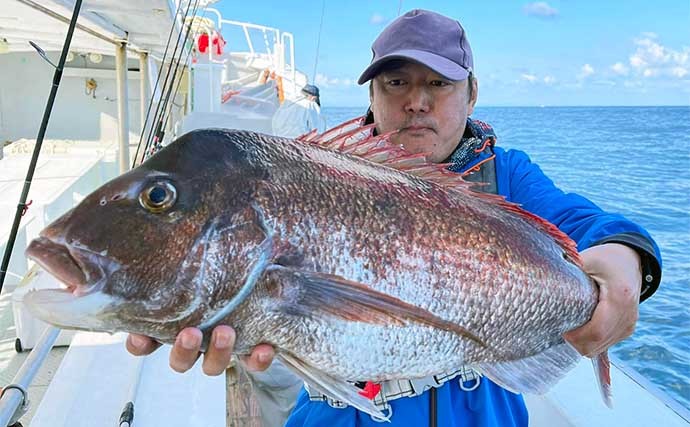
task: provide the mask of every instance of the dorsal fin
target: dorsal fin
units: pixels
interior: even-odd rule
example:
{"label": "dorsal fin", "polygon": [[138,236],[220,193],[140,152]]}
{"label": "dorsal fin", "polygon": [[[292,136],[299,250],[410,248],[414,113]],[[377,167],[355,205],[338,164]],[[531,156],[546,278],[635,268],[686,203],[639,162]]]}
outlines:
{"label": "dorsal fin", "polygon": [[436,183],[446,189],[466,193],[470,193],[474,196],[496,205],[523,218],[553,238],[556,242],[565,252],[567,258],[575,264],[582,268],[582,263],[575,242],[553,224],[534,214],[523,209],[517,204],[506,201],[503,196],[471,191],[471,187],[476,184],[465,181],[460,174],[447,170],[448,164],[431,163],[426,160],[428,153],[411,154],[402,148],[391,143],[389,138],[398,131],[395,131],[380,135],[374,135],[375,124],[364,125],[365,117],[358,117],[326,131],[320,135],[313,131],[295,138],[299,141],[340,152],[355,155],[361,158],[405,172],[427,181]]}

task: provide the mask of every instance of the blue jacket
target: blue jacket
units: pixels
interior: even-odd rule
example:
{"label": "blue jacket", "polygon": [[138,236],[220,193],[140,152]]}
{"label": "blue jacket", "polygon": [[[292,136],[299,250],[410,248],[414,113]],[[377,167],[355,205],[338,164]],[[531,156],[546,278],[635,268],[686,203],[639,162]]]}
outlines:
{"label": "blue jacket", "polygon": [[[524,152],[516,150],[504,150],[496,146],[493,150],[498,193],[510,201],[521,204],[523,208],[553,223],[577,242],[579,250],[607,242],[623,243],[636,249],[643,258],[643,268],[652,278],[643,289],[643,296],[648,297],[657,288],[660,278],[661,261],[658,247],[645,230],[620,215],[607,213],[585,198],[578,195],[561,191],[553,183]],[[522,396],[509,392],[483,376],[479,387],[472,391],[462,391],[457,378],[449,381],[437,389],[437,417],[439,426],[448,427],[472,426],[477,427],[491,427],[528,426],[528,415]],[[366,427],[383,425],[351,407],[340,409],[330,407],[326,402],[311,402],[303,389],[295,407],[285,427]],[[396,399],[390,402],[393,413],[390,427],[414,427],[427,426],[429,422],[429,391],[417,397]],[[465,169],[470,169],[489,156],[489,151],[468,164]]]}

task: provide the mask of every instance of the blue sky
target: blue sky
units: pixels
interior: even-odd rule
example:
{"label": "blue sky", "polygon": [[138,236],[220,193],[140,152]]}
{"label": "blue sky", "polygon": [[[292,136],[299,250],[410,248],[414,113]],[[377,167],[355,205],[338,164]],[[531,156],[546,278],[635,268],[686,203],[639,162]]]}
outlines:
{"label": "blue sky", "polygon": [[356,80],[371,58],[370,46],[381,30],[402,11],[418,8],[430,9],[458,19],[466,29],[474,54],[475,70],[479,80],[479,106],[570,105],[690,105],[690,0],[619,1],[569,0],[541,2],[488,0],[484,1],[439,0],[435,1],[360,0],[356,1],[326,0],[316,76],[313,75],[323,1],[281,1],[241,2],[224,0],[216,4],[225,18],[276,27],[294,34],[297,67],[321,88],[323,106],[364,106],[368,104],[368,88],[356,86]]}

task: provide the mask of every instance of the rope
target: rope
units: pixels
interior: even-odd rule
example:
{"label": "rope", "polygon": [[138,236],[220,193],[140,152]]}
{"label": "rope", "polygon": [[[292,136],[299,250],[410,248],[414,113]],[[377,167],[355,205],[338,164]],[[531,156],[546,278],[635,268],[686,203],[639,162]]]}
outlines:
{"label": "rope", "polygon": [[325,13],[325,0],[322,0],[322,7],[320,21],[318,36],[317,41],[317,45],[315,59],[313,72],[312,77],[312,82],[315,82],[316,78],[316,74],[317,68],[320,49],[320,43],[322,31],[324,15]]}
{"label": "rope", "polygon": [[399,4],[398,9],[397,16],[400,16],[400,14],[402,6],[402,0],[399,0]]}

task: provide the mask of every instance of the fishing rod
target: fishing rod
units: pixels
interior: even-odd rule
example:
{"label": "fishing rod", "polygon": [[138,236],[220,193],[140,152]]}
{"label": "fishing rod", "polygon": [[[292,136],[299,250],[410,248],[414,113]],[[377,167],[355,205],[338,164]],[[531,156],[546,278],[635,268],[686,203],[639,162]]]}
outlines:
{"label": "fishing rod", "polygon": [[[149,149],[154,150],[162,141],[164,137],[166,127],[172,115],[171,111],[167,108],[171,101],[174,105],[174,100],[177,95],[182,79],[178,77],[178,70],[182,60],[183,50],[181,50],[174,69],[172,73],[173,77],[167,90],[166,96],[163,105],[162,113],[157,126],[157,132],[153,140],[149,142],[144,153],[144,156],[153,154]],[[188,43],[193,26],[193,21],[189,23],[182,45],[183,47]],[[197,0],[191,15],[194,18],[197,14],[200,2],[201,1]],[[193,48],[189,48],[185,57],[184,63],[187,63]],[[192,37],[192,42],[198,33],[196,31]],[[196,30],[201,30],[200,24]],[[204,10],[203,18],[207,12]],[[177,78],[177,85],[174,83]],[[173,95],[173,87],[175,88]]]}
{"label": "fishing rod", "polygon": [[[30,44],[37,50],[38,54],[55,68],[51,90],[47,102],[23,188],[15,215],[13,224],[0,268],[0,294],[2,290],[12,252],[15,244],[19,226],[21,219],[27,208],[26,202],[31,185],[37,162],[60,84],[64,67],[82,5],[82,0],[76,0],[63,47],[57,66],[48,59],[44,51],[33,42]],[[5,387],[0,398],[0,425],[21,425],[18,421],[28,408],[27,392],[26,391],[42,362],[47,356],[59,333],[57,328],[48,328],[44,333],[36,349],[32,351],[27,360],[15,377],[13,383]]]}
{"label": "fishing rod", "polygon": [[130,385],[127,395],[127,400],[120,415],[119,422],[119,427],[132,427],[134,424],[135,410],[134,406],[140,384],[145,362],[148,356],[142,356],[136,360],[136,366],[134,374],[134,378]]}
{"label": "fishing rod", "polygon": [[[146,133],[147,126],[152,108],[155,98],[155,94],[158,89],[158,87],[162,73],[162,69],[167,57],[171,41],[175,26],[173,21],[169,32],[165,50],[161,62],[161,66],[158,71],[155,83],[152,91],[154,95],[149,101],[146,116],[142,124],[142,128],[134,157],[132,163],[132,169],[136,166],[137,161],[144,136]],[[176,10],[175,17],[180,12],[182,4],[181,1]],[[142,78],[148,78],[148,76],[142,76]]]}
{"label": "fishing rod", "polygon": [[0,395],[0,426],[19,427],[21,426],[19,419],[28,411],[30,403],[28,399],[28,390],[33,380],[48,356],[61,330],[52,326],[46,328],[38,342],[19,369],[10,384],[4,386]]}
{"label": "fishing rod", "polygon": [[[174,93],[172,97],[172,101],[173,105],[180,107],[181,105],[175,104],[174,100],[176,99],[183,79],[179,78],[177,81],[177,85],[175,89]],[[189,49],[186,55],[184,62],[186,65],[189,61],[192,51],[192,49]],[[165,128],[168,124],[171,116],[170,114],[165,118],[165,122],[162,127]],[[202,28],[199,26],[192,37],[193,41],[199,33]],[[202,18],[206,16],[207,10],[204,10],[204,13],[202,14]]]}
{"label": "fishing rod", "polygon": [[[168,81],[170,76],[171,67],[168,67],[163,83],[161,86],[161,96],[157,105],[153,116],[152,123],[150,127],[146,126],[142,127],[142,132],[134,159],[136,162],[141,145],[144,141],[143,134],[147,134],[145,139],[144,148],[142,159],[145,157],[147,148],[152,137],[155,133],[154,130],[160,114],[163,95],[162,95],[168,85]],[[172,64],[176,57],[180,42],[182,31],[178,33],[175,43],[175,47],[171,56],[170,64]],[[165,55],[161,62],[161,66],[156,84],[156,89],[158,84],[162,70],[165,65]],[[175,17],[182,14],[182,2],[179,2],[178,7],[176,10]],[[189,0],[184,15],[184,19],[188,15],[192,0]],[[169,35],[171,35],[175,27],[175,23],[173,19]],[[149,106],[149,112],[154,100],[156,91],[154,88],[154,97],[152,97]],[[171,36],[169,38],[166,47],[166,56],[170,45]],[[148,112],[147,115],[145,126],[148,123]],[[148,128],[148,132],[145,130]]]}
{"label": "fishing rod", "polygon": [[[147,155],[148,148],[151,144],[151,141],[157,137],[160,139],[160,128],[161,130],[160,118],[165,114],[165,110],[168,102],[164,100],[164,96],[169,87],[168,81],[170,80],[172,65],[177,59],[178,64],[182,54],[182,50],[180,50],[179,58],[177,53],[180,46],[180,39],[184,30],[184,26],[178,34],[175,44],[175,48],[170,59],[170,65],[167,69],[164,81],[161,86],[160,95],[150,126],[148,126],[151,111],[154,101],[155,96],[150,100],[146,117],[145,123],[142,127],[142,131],[133,162],[132,167],[136,166],[140,151],[141,149],[141,161],[143,162]],[[156,86],[155,93],[162,74],[162,70],[165,64],[165,60],[170,46],[171,36],[176,24],[174,22],[171,26],[164,56],[161,63],[156,81]],[[182,12],[182,2],[179,3],[175,16],[181,16],[184,23],[187,18],[193,0],[189,0],[184,15]],[[191,14],[195,14],[200,0],[197,0]],[[173,85],[175,79],[176,67],[173,79],[169,85]],[[183,45],[186,43],[187,37],[184,38]]]}
{"label": "fishing rod", "polygon": [[60,85],[64,67],[71,43],[79,14],[81,9],[82,0],[76,0],[72,16],[69,25],[62,51],[57,65],[53,64],[47,57],[44,51],[34,43],[30,43],[38,52],[40,56],[53,66],[55,69],[52,86],[44,112],[43,118],[40,127],[20,198],[15,215],[11,231],[5,250],[0,270],[0,294],[3,287],[12,252],[14,247],[21,219],[25,212],[28,206],[26,202],[42,145],[52,111],[55,99]]}
{"label": "fishing rod", "polygon": [[[192,1],[190,0],[184,17],[182,30],[178,36],[177,44],[173,56],[173,60],[175,60],[177,48],[180,47],[180,53],[175,64],[174,71],[172,68],[172,61],[167,73],[173,75],[169,85],[167,85],[167,76],[164,85],[166,91],[165,98],[158,106],[159,115],[154,116],[155,130],[153,137],[148,139],[144,152],[144,157],[152,145],[154,146],[162,141],[164,133],[163,127],[165,123],[164,119],[172,91],[175,86],[175,82],[185,46],[189,38],[191,30],[191,23],[185,32],[185,22],[189,15],[189,11]],[[192,16],[195,16],[198,10],[199,0],[196,0],[192,12]],[[185,36],[181,46],[179,42],[183,32]],[[151,129],[153,130],[153,125]]]}

